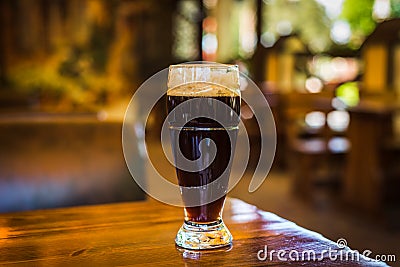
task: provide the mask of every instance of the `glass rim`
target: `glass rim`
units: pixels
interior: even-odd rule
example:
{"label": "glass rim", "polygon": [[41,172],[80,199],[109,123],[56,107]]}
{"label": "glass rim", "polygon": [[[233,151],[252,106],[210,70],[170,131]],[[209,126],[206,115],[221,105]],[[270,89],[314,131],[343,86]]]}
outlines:
{"label": "glass rim", "polygon": [[201,82],[211,84],[222,86],[228,89],[236,94],[240,96],[240,74],[238,65],[217,63],[210,62],[206,63],[200,63],[186,63],[171,65],[169,66],[168,73],[167,92],[170,92],[176,88],[180,86],[192,84]]}

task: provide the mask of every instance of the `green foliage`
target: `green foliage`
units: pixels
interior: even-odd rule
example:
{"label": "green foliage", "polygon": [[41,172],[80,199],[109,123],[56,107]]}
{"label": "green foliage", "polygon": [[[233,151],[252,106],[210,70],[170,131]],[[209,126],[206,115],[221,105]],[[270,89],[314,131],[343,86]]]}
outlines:
{"label": "green foliage", "polygon": [[399,18],[400,16],[400,0],[391,0],[391,7],[392,13],[392,17]]}
{"label": "green foliage", "polygon": [[341,85],[336,89],[336,93],[337,97],[343,101],[347,106],[351,107],[355,106],[359,103],[360,99],[359,90],[357,82],[348,82]]}
{"label": "green foliage", "polygon": [[266,2],[264,14],[264,27],[263,32],[267,31],[272,33],[279,38],[279,35],[277,31],[278,24],[284,21],[289,21],[293,29],[292,33],[296,33],[304,42],[308,44],[309,48],[315,52],[322,52],[329,48],[332,42],[330,38],[330,30],[331,22],[327,17],[323,8],[317,2],[308,0],[300,0],[296,2],[283,0],[270,0]]}
{"label": "green foliage", "polygon": [[10,70],[7,76],[11,89],[12,88],[21,94],[40,102],[41,105],[58,106],[63,109],[73,109],[78,107],[90,110],[95,109],[100,105],[105,104],[106,98],[111,91],[112,86],[109,79],[91,70],[92,68],[84,56],[77,56],[76,53],[69,53],[71,55],[62,60],[55,58],[40,63],[34,63],[17,66]]}
{"label": "green foliage", "polygon": [[353,37],[352,41],[353,45],[357,46],[361,45],[360,41],[364,37],[369,35],[375,29],[376,23],[373,19],[372,16],[374,1],[376,0],[345,0],[343,4],[341,16],[340,17],[345,20],[350,24],[351,29],[353,33]]}

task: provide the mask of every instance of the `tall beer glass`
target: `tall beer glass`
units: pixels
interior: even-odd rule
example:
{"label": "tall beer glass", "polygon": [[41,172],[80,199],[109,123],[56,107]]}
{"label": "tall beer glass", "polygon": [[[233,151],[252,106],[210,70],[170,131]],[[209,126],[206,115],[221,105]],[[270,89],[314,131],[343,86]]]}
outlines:
{"label": "tall beer glass", "polygon": [[172,147],[178,180],[184,205],[184,222],[177,234],[175,241],[178,246],[189,249],[210,249],[230,245],[232,241],[232,236],[222,220],[222,212],[228,187],[229,178],[240,118],[240,105],[239,74],[237,65],[209,64],[182,64],[169,66],[167,99],[168,121],[170,130]]}

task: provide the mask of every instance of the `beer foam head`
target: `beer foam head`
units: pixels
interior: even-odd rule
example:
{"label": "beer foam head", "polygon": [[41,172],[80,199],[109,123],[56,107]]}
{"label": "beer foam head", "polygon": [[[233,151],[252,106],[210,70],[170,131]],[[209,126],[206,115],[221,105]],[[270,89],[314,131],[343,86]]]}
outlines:
{"label": "beer foam head", "polygon": [[241,96],[237,92],[226,87],[218,84],[209,83],[205,82],[194,82],[192,83],[188,83],[177,86],[168,90],[168,95],[180,96],[203,97],[208,97],[229,96]]}
{"label": "beer foam head", "polygon": [[168,92],[174,92],[174,94],[187,95],[212,96],[215,95],[240,95],[239,84],[239,73],[237,65],[211,64],[181,64],[179,65],[172,65],[169,67],[168,86]]}

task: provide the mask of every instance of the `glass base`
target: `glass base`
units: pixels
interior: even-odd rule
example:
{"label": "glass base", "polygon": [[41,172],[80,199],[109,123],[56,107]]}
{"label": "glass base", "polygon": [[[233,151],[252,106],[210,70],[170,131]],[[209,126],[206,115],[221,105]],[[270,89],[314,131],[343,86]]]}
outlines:
{"label": "glass base", "polygon": [[184,223],[178,232],[175,241],[175,243],[179,246],[187,249],[200,250],[218,248],[231,245],[232,241],[232,236],[222,220],[220,220],[215,222],[207,224],[201,224],[185,221]]}

